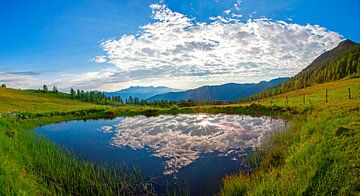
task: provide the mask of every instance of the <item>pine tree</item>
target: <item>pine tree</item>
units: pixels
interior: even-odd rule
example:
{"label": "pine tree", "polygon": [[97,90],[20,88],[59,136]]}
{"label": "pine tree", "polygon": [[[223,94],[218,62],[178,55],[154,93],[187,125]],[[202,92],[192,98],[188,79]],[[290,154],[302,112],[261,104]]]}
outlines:
{"label": "pine tree", "polygon": [[48,88],[46,84],[44,84],[43,87],[43,92],[46,93],[48,92]]}
{"label": "pine tree", "polygon": [[81,94],[80,89],[77,89],[76,97],[79,98],[81,98]]}
{"label": "pine tree", "polygon": [[73,100],[76,96],[76,93],[74,89],[72,88],[71,87],[70,92],[71,97]]}
{"label": "pine tree", "polygon": [[57,94],[58,92],[58,90],[56,86],[53,86],[53,93]]}

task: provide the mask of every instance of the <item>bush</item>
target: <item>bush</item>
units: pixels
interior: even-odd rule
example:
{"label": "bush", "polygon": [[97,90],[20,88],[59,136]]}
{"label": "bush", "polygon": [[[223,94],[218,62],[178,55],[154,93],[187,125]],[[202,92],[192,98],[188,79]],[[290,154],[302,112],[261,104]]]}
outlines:
{"label": "bush", "polygon": [[145,110],[144,111],[144,115],[149,117],[150,116],[156,116],[157,114],[157,110],[153,109],[147,109]]}
{"label": "bush", "polygon": [[113,110],[109,110],[105,112],[105,117],[108,118],[112,118],[116,116],[116,112]]}

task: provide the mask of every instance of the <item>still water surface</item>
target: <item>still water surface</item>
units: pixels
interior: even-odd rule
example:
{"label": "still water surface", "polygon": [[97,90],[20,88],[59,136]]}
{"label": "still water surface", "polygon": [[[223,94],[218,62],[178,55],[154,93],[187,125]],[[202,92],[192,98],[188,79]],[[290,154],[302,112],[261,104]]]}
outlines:
{"label": "still water surface", "polygon": [[247,162],[246,158],[261,142],[265,136],[274,131],[279,131],[284,129],[286,122],[266,117],[256,117],[237,115],[215,114],[182,114],[180,115],[162,115],[154,117],[137,116],[133,117],[121,117],[110,120],[100,120],[72,121],[42,126],[36,129],[37,133],[46,137],[58,144],[74,151],[81,159],[90,160],[98,163],[117,164],[123,164],[140,169],[143,175],[150,176],[154,179],[156,191],[164,192],[166,186],[172,188],[174,182],[188,185],[191,195],[210,195],[217,192],[221,186],[221,179],[225,176],[242,170]]}

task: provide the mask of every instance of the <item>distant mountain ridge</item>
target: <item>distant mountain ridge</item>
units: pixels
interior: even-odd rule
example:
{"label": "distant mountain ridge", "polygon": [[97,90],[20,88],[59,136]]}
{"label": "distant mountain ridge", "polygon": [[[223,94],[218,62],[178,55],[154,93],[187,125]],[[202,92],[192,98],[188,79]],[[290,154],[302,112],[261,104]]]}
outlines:
{"label": "distant mountain ridge", "polygon": [[250,99],[257,99],[267,97],[302,88],[316,84],[328,82],[338,80],[348,76],[360,76],[360,44],[354,42],[350,40],[345,40],[341,42],[336,47],[322,54],[316,58],[313,62],[300,72],[293,77],[288,80],[262,92],[252,96]]}
{"label": "distant mountain ridge", "polygon": [[159,94],[147,99],[147,101],[164,100],[170,100],[174,101],[185,100],[193,100],[200,101],[198,100],[215,101],[232,101],[249,96],[274,86],[289,79],[287,78],[279,78],[269,81],[265,82],[265,81],[258,83],[247,83],[245,84],[229,83],[221,85],[211,86],[205,86],[195,89],[177,92],[170,92],[163,94]]}
{"label": "distant mountain ridge", "polygon": [[130,97],[130,96],[139,98],[140,99],[147,99],[155,95],[160,94],[179,91],[178,89],[169,88],[164,86],[160,86],[156,87],[152,86],[144,87],[146,86],[131,86],[131,87],[117,91],[113,92],[105,92],[105,95],[110,96],[121,96],[122,99],[126,99]]}

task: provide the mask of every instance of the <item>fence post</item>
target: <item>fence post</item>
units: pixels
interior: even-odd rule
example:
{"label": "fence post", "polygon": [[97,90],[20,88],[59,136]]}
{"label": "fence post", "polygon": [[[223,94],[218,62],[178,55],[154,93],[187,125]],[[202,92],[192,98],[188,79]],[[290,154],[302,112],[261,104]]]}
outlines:
{"label": "fence post", "polygon": [[351,98],[351,90],[352,89],[348,88],[348,96],[350,100]]}
{"label": "fence post", "polygon": [[326,100],[325,98],[326,102],[328,102],[328,92],[326,88],[325,96]]}

